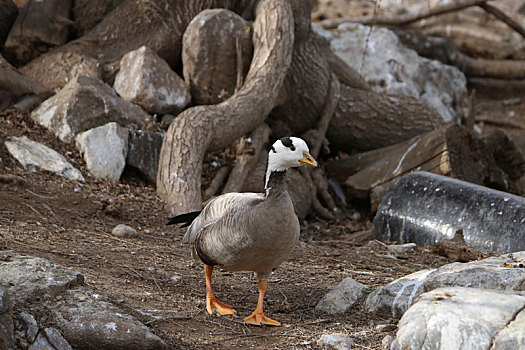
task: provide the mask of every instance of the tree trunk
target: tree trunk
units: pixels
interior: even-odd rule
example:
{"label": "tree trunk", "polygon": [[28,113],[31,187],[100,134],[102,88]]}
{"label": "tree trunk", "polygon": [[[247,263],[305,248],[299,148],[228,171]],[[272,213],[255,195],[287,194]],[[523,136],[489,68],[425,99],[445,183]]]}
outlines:
{"label": "tree trunk", "polygon": [[254,56],[244,86],[228,100],[216,105],[194,107],[185,111],[174,120],[167,132],[162,146],[157,184],[157,193],[168,205],[173,215],[201,209],[201,199],[200,192],[202,159],[207,150],[216,150],[226,146],[239,137],[249,132],[262,123],[273,107],[278,92],[290,65],[294,38],[294,27],[292,11],[287,1],[263,0],[257,6],[255,21],[253,25]]}

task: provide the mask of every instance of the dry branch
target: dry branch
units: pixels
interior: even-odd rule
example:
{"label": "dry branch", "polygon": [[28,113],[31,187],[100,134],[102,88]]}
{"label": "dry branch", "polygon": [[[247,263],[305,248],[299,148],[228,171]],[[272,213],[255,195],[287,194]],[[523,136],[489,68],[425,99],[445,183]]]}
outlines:
{"label": "dry branch", "polygon": [[273,107],[280,86],[290,65],[294,38],[294,27],[292,11],[287,1],[261,1],[257,6],[256,17],[253,27],[254,56],[244,86],[229,99],[219,104],[210,106],[198,106],[187,110],[179,115],[171,125],[166,134],[161,151],[157,185],[157,193],[167,203],[173,214],[178,214],[201,209],[201,198],[200,189],[202,160],[206,151],[221,149],[242,135],[246,134],[262,123]]}
{"label": "dry branch", "polygon": [[441,5],[432,8],[428,11],[425,11],[414,13],[409,12],[398,16],[376,16],[368,17],[346,18],[342,18],[331,20],[327,20],[321,21],[320,25],[325,28],[329,29],[334,28],[343,23],[359,23],[369,25],[403,25],[411,23],[430,17],[461,10],[465,8],[478,5],[483,3],[487,0],[458,0],[451,2],[447,2]]}
{"label": "dry branch", "polygon": [[521,36],[525,38],[525,29],[516,21],[510,17],[508,16],[502,11],[496,7],[495,7],[485,2],[482,3],[477,6],[479,6],[485,10],[486,12],[490,13],[503,22],[520,34]]}
{"label": "dry branch", "polygon": [[230,166],[226,165],[224,166],[223,166],[217,171],[215,175],[206,189],[203,193],[202,197],[203,201],[206,201],[216,194],[220,188],[224,183],[230,172]]}

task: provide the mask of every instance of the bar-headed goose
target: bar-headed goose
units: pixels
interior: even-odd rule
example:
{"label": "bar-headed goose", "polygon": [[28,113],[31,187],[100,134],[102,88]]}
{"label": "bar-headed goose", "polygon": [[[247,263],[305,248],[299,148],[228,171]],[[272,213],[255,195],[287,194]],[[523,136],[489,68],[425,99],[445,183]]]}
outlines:
{"label": "bar-headed goose", "polygon": [[182,223],[189,226],[182,242],[192,244],[192,256],[204,263],[206,282],[206,304],[208,313],[212,314],[214,308],[220,315],[229,315],[236,312],[232,307],[218,300],[212,291],[211,276],[215,265],[229,271],[254,271],[259,281],[259,296],[257,306],[254,312],[244,319],[245,323],[256,325],[264,324],[277,326],[281,324],[263,315],[263,300],[267,285],[267,280],[273,269],[280,265],[288,256],[298,241],[300,230],[299,222],[294,210],[291,198],[285,188],[284,180],[286,169],[303,165],[318,167],[318,164],[309,153],[308,145],[301,139],[294,137],[286,137],[275,142],[270,150],[265,185],[265,193],[228,193],[217,197],[209,202],[201,212],[183,214],[171,219],[168,224]]}

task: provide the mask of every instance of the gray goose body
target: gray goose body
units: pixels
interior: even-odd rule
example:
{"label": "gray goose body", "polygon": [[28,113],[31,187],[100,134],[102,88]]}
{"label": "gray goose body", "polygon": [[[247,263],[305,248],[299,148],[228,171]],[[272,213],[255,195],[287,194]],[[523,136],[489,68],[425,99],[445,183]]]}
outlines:
{"label": "gray goose body", "polygon": [[209,202],[198,217],[193,221],[184,237],[183,242],[192,244],[192,254],[194,258],[200,259],[207,265],[216,265],[229,271],[251,271],[256,272],[259,279],[267,279],[273,269],[280,265],[289,255],[299,240],[300,227],[290,196],[284,188],[284,181],[285,171],[271,173],[269,181],[267,195],[256,193],[230,193],[220,196]]}
{"label": "gray goose body", "polygon": [[212,273],[215,265],[230,271],[254,271],[259,281],[259,296],[256,309],[252,314],[244,319],[245,324],[280,326],[279,322],[265,316],[263,312],[263,301],[268,279],[273,269],[280,265],[289,255],[298,241],[300,229],[298,220],[290,197],[284,186],[284,181],[287,169],[303,165],[318,167],[318,164],[309,153],[308,147],[302,139],[293,137],[279,139],[273,144],[269,153],[264,194],[250,193],[230,193],[222,195],[210,201],[202,211],[183,214],[171,219],[167,224],[183,223],[187,225],[191,222],[182,242],[192,244],[192,256],[203,261],[206,281],[206,310],[211,314],[215,311],[222,315],[230,315],[236,312],[233,307],[218,300],[213,293],[212,284]]}

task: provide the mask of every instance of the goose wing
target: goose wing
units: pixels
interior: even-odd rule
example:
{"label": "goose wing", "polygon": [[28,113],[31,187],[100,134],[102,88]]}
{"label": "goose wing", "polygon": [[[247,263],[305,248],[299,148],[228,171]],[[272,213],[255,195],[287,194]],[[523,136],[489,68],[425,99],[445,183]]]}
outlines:
{"label": "goose wing", "polygon": [[265,199],[262,193],[228,193],[217,197],[209,202],[188,228],[182,242],[194,244],[199,233],[205,228],[210,229],[212,225],[229,213],[236,212],[241,208],[245,210]]}

